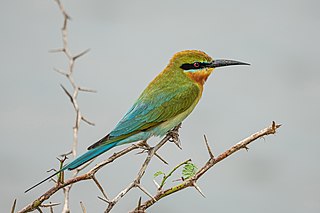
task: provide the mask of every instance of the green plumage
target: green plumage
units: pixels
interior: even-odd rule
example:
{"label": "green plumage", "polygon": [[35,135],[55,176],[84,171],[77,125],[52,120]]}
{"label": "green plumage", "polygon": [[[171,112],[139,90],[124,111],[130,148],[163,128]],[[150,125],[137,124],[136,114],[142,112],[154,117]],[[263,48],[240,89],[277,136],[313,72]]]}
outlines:
{"label": "green plumage", "polygon": [[[152,131],[153,128],[157,127],[161,124],[174,118],[178,115],[188,110],[194,103],[198,101],[201,92],[199,86],[181,70],[178,71],[168,67],[154,79],[142,93],[131,108],[119,122],[113,131],[109,133],[109,135],[88,148],[91,149],[103,145],[112,143],[116,141],[122,140],[143,131]],[[163,135],[169,130],[165,128],[162,132],[160,128],[151,135]]]}
{"label": "green plumage", "polygon": [[141,140],[146,140],[153,136],[162,136],[183,121],[194,109],[201,97],[203,89],[203,85],[215,67],[234,65],[249,65],[245,63],[229,60],[214,60],[202,51],[192,50],[187,50],[176,53],[165,68],[148,86],[142,93],[133,105],[110,133],[97,142],[90,146],[88,151],[66,165],[58,171],[27,190],[26,192],[37,186],[61,172],[65,170],[72,170],[116,146]]}

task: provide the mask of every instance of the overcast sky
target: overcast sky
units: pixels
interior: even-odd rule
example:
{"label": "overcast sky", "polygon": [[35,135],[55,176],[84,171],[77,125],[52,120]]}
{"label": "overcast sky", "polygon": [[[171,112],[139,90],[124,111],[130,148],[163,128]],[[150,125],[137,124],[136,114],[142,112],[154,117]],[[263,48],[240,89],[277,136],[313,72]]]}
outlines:
{"label": "overcast sky", "polygon": [[[233,59],[250,63],[250,67],[242,66],[217,69],[208,80],[202,99],[192,114],[183,124],[181,131],[182,150],[177,149],[173,144],[168,144],[159,152],[169,163],[168,167],[154,158],[142,181],[145,187],[154,194],[156,190],[152,182],[153,173],[159,170],[166,172],[176,165],[190,158],[200,167],[209,159],[203,141],[203,133],[207,136],[215,154],[219,154],[243,138],[271,124],[273,120],[283,125],[276,135],[260,139],[250,146],[249,152],[241,151],[222,162],[205,175],[198,183],[205,195],[205,199],[192,188],[165,198],[151,208],[149,212],[210,212],[281,213],[320,212],[320,157],[319,153],[320,145],[319,135],[320,127],[320,74],[319,67],[320,45],[320,2],[315,0],[225,1],[191,0],[133,1],[69,1],[64,5],[72,18],[70,25],[70,48],[75,53],[90,48],[90,52],[75,64],[75,80],[82,86],[98,90],[96,94],[80,94],[78,100],[83,114],[95,123],[96,127],[81,126],[79,136],[79,153],[85,152],[86,148],[109,132],[115,125],[150,81],[165,67],[174,53],[186,49],[200,49],[215,58]],[[1,87],[0,124],[0,168],[1,172],[0,191],[0,206],[2,212],[8,212],[14,199],[18,198],[17,209],[21,209],[50,187],[53,183],[46,183],[27,194],[23,193],[25,189],[47,176],[46,170],[57,166],[56,156],[69,151],[72,143],[73,108],[58,84],[71,88],[62,76],[53,71],[54,67],[62,69],[66,67],[66,58],[61,54],[52,54],[47,51],[61,46],[61,33],[62,17],[54,1],[33,0],[21,1],[3,1],[0,8],[1,45],[0,82]],[[131,154],[98,172],[98,178],[110,196],[114,196],[134,178],[143,160],[143,156]],[[84,182],[76,185],[71,192],[71,208],[73,212],[80,212],[79,202],[83,200],[88,212],[102,212],[106,205],[96,197],[100,194],[92,182]],[[114,208],[114,212],[126,212],[134,208],[140,195],[145,200],[146,196],[134,189]],[[121,147],[104,154],[94,162],[100,162]],[[54,202],[62,202],[62,194],[58,193],[50,200]]]}

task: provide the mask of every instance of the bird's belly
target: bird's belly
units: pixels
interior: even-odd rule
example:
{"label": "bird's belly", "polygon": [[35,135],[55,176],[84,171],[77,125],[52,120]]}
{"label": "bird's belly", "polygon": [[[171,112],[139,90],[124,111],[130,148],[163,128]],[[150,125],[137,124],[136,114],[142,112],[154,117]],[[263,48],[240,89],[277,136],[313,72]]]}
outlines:
{"label": "bird's belly", "polygon": [[152,135],[157,136],[164,136],[168,131],[172,129],[183,121],[193,110],[197,104],[200,99],[200,95],[199,97],[187,110],[172,118],[171,119],[164,122],[158,126],[150,130],[151,132],[152,130]]}

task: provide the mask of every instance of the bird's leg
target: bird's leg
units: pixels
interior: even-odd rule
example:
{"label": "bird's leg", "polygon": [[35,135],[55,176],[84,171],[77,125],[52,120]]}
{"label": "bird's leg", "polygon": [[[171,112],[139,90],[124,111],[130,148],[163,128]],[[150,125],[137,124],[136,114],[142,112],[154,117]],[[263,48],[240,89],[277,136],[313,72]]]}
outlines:
{"label": "bird's leg", "polygon": [[149,144],[148,145],[147,140],[143,140],[136,144],[133,145],[136,146],[141,149],[143,150],[139,152],[136,154],[141,154],[146,152],[150,150],[151,148]]}
{"label": "bird's leg", "polygon": [[181,143],[181,142],[179,138],[179,128],[181,127],[182,123],[179,124],[170,131],[168,132],[168,136],[169,134],[171,138],[169,140],[170,142],[174,142],[180,150],[181,148],[182,150]]}
{"label": "bird's leg", "polygon": [[[147,140],[144,140],[136,144],[133,145],[137,146],[137,147],[142,149],[143,150],[135,154],[141,154],[147,152],[148,152],[155,147],[151,147],[147,142]],[[162,161],[163,163],[168,164],[168,162],[158,154],[155,151],[154,155]]]}

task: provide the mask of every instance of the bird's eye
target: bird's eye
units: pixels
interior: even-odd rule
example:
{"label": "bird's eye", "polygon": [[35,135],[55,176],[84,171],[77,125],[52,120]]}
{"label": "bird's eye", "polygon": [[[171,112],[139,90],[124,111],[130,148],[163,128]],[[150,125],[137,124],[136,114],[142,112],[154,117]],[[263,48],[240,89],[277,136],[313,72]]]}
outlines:
{"label": "bird's eye", "polygon": [[196,68],[199,68],[200,66],[201,65],[197,62],[196,62],[192,65]]}

